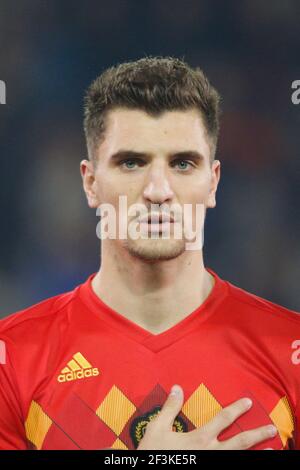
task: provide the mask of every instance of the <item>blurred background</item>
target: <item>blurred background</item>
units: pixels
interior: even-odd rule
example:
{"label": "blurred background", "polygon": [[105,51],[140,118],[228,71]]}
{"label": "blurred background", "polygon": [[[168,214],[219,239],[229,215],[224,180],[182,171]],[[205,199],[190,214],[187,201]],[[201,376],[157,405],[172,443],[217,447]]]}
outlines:
{"label": "blurred background", "polygon": [[221,134],[217,157],[222,163],[222,177],[217,196],[217,207],[207,214],[204,251],[205,263],[223,278],[249,291],[294,310],[300,311],[299,189],[300,106],[293,105],[291,83],[300,78],[300,12],[298,0],[229,0],[223,1],[201,0],[153,0],[149,1],[113,0],[84,1],[0,0],[0,79],[6,81],[7,105],[0,105],[1,205],[0,255],[0,316],[4,316],[51,296],[71,289],[99,268],[100,245],[95,231],[99,218],[87,206],[81,184],[79,162],[86,154],[82,123],[82,99],[85,90],[92,80],[108,66],[148,55],[170,55],[182,57],[192,65],[201,67],[221,94],[223,112]]}

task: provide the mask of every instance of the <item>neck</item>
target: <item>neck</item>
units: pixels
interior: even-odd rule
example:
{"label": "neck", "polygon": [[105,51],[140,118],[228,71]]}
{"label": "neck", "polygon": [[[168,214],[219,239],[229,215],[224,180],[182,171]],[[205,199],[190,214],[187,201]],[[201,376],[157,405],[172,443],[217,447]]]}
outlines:
{"label": "neck", "polygon": [[101,268],[92,281],[93,290],[108,306],[151,333],[158,334],[170,328],[182,320],[202,304],[211,291],[214,283],[213,277],[205,270],[202,251],[186,251],[176,258],[164,261],[148,262],[132,256],[123,248],[119,249],[113,246],[102,243]]}

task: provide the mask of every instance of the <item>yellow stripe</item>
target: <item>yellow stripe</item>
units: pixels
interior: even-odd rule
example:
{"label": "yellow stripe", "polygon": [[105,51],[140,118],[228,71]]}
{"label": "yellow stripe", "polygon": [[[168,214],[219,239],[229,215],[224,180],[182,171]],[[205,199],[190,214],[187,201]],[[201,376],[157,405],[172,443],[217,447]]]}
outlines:
{"label": "yellow stripe", "polygon": [[75,372],[75,371],[82,370],[80,366],[78,364],[73,358],[72,360],[68,362],[68,365],[71,370]]}
{"label": "yellow stripe", "polygon": [[53,421],[45,414],[40,405],[36,402],[32,400],[30,407],[27,418],[25,424],[25,429],[28,440],[32,442],[38,450],[41,449],[46,435]]}
{"label": "yellow stripe", "polygon": [[116,440],[111,447],[111,449],[117,449],[128,450],[127,446],[118,438],[117,440],[116,438]]}
{"label": "yellow stripe", "polygon": [[80,365],[83,369],[93,368],[92,367],[92,366],[83,356],[80,352],[77,352],[73,357]]}
{"label": "yellow stripe", "polygon": [[114,385],[110,390],[101,404],[96,411],[97,416],[101,418],[109,428],[113,430],[118,437],[124,428],[128,421],[135,412],[136,408],[130,400]]}
{"label": "yellow stripe", "polygon": [[283,445],[285,447],[288,439],[291,437],[294,429],[293,415],[287,398],[288,397],[284,396],[279,401],[270,414],[270,417],[277,428]]}
{"label": "yellow stripe", "polygon": [[183,412],[193,424],[197,427],[202,427],[215,417],[222,409],[222,407],[203,383],[195,390],[195,391],[190,397],[184,405],[182,409]]}

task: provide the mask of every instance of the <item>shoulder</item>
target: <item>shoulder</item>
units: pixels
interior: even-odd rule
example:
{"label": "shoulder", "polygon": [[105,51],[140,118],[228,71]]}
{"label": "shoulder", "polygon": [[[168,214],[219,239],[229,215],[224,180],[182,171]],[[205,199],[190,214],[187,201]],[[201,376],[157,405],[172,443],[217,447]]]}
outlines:
{"label": "shoulder", "polygon": [[57,295],[44,300],[29,307],[16,312],[0,320],[0,337],[5,336],[13,337],[21,335],[28,334],[31,330],[33,333],[36,329],[47,328],[49,324],[54,322],[66,312],[66,308],[76,297],[78,288],[75,288],[74,290]]}
{"label": "shoulder", "polygon": [[280,321],[284,323],[292,323],[297,324],[300,328],[300,313],[294,310],[289,309],[283,306],[254,294],[247,291],[246,290],[235,285],[230,282],[226,281],[228,288],[228,293],[230,301],[235,305],[240,307],[244,311],[248,313],[259,314],[261,319],[263,314],[271,319]]}

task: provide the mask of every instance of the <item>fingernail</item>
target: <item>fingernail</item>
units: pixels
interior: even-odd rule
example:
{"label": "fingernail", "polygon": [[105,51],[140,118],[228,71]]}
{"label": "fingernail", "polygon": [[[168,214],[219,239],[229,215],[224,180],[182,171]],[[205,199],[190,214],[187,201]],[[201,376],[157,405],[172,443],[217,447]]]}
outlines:
{"label": "fingernail", "polygon": [[248,398],[245,398],[244,402],[246,409],[247,409],[251,408],[252,404],[252,400]]}
{"label": "fingernail", "polygon": [[268,431],[271,436],[275,436],[277,433],[277,428],[275,426],[271,425],[270,427],[269,425]]}
{"label": "fingernail", "polygon": [[181,392],[181,390],[179,386],[177,385],[173,385],[171,389],[170,396],[178,396],[176,397],[180,396]]}

